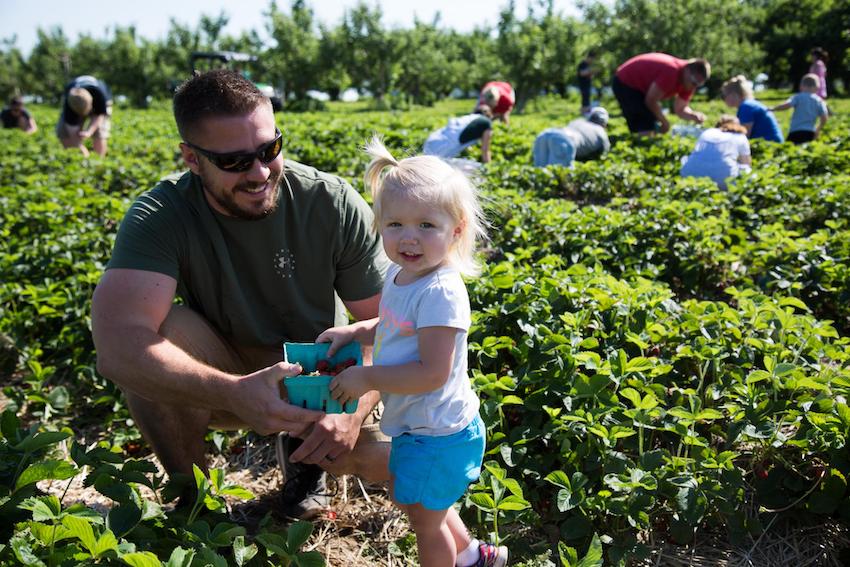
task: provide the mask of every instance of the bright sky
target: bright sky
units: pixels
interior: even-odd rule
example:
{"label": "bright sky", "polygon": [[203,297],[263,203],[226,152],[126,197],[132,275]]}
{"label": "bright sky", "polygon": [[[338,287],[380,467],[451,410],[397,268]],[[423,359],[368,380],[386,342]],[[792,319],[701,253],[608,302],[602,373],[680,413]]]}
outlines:
{"label": "bright sky", "polygon": [[[223,11],[231,18],[223,33],[236,36],[244,30],[256,29],[261,37],[266,37],[264,12],[268,11],[271,0],[25,0],[0,0],[0,41],[17,37],[16,45],[27,56],[37,40],[37,28],[47,29],[60,24],[66,36],[74,43],[83,32],[98,38],[104,38],[111,27],[135,25],[140,36],[152,39],[163,39],[169,28],[171,18],[194,29],[198,26],[202,14],[216,16]],[[464,32],[470,31],[477,26],[497,24],[500,9],[508,4],[508,0],[366,0],[369,6],[380,4],[383,10],[383,24],[388,27],[411,27],[415,17],[428,22],[440,11],[442,26]],[[345,10],[356,5],[356,0],[307,0],[318,20],[328,25],[335,25],[340,22]],[[555,11],[567,15],[578,15],[574,0],[554,0]],[[516,14],[522,17],[526,14],[529,0],[516,0]],[[289,12],[290,0],[278,0],[277,5],[281,11]]]}

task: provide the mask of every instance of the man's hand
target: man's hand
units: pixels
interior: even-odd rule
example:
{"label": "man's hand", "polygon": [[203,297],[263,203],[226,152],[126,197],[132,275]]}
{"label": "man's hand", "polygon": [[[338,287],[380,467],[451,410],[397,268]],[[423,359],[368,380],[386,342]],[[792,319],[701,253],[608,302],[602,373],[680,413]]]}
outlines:
{"label": "man's hand", "polygon": [[668,132],[670,129],[670,122],[665,118],[661,120],[660,121],[659,132],[663,134]]}
{"label": "man's hand", "polygon": [[341,455],[346,454],[353,450],[359,436],[362,423],[362,419],[355,414],[327,414],[315,423],[309,431],[292,432],[296,435],[303,438],[303,444],[289,456],[291,462],[302,462],[308,464],[324,464],[328,462],[332,462]]}
{"label": "man's hand", "polygon": [[89,130],[80,130],[78,134],[78,135],[81,139],[85,139],[90,137],[93,133]]}
{"label": "man's hand", "polygon": [[300,365],[281,362],[237,379],[233,385],[230,411],[237,416],[252,429],[263,435],[285,431],[301,432],[312,423],[321,419],[325,416],[324,412],[300,408],[286,402],[280,398],[280,383],[285,376],[293,376],[299,374],[301,370]]}
{"label": "man's hand", "polygon": [[359,366],[354,366],[345,369],[341,372],[330,382],[329,387],[330,393],[332,397],[344,405],[349,402],[357,400],[367,392],[374,389],[371,385],[368,378],[369,371],[369,367]]}
{"label": "man's hand", "polygon": [[697,123],[699,124],[703,124],[705,120],[705,114],[701,112],[698,111],[694,111],[692,120]]}

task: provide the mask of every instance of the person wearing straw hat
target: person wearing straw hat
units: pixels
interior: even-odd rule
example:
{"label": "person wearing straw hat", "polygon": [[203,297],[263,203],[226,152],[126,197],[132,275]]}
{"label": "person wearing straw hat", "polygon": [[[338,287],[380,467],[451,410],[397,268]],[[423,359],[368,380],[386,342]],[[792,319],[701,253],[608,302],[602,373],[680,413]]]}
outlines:
{"label": "person wearing straw hat", "polygon": [[64,102],[56,130],[57,136],[65,148],[77,148],[88,158],[89,151],[84,143],[86,139],[92,138],[92,150],[103,157],[107,152],[107,140],[110,136],[112,108],[112,93],[104,82],[90,75],[78,76],[67,84],[63,94]]}

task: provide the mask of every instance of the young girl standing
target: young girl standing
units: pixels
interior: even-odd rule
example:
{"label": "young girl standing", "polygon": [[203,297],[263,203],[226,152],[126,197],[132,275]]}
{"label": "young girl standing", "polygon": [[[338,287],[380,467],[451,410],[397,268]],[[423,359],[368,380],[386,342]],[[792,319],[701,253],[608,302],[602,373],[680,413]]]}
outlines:
{"label": "young girl standing", "polygon": [[391,498],[407,515],[416,534],[420,563],[424,567],[468,566],[499,567],[507,564],[508,549],[472,539],[453,505],[479,475],[485,447],[486,430],[479,414],[479,403],[467,375],[467,333],[472,319],[469,299],[461,275],[477,275],[479,269],[474,257],[477,240],[485,237],[483,216],[473,184],[459,171],[434,156],[416,156],[397,161],[377,139],[366,147],[372,158],[365,177],[373,197],[376,226],[392,264],[385,281],[378,318],[324,331],[316,342],[330,342],[329,355],[352,340],[374,345],[373,366],[349,367],[330,382],[331,395],[341,402],[357,399],[367,391],[379,390],[384,406],[380,429],[392,438],[389,466]]}

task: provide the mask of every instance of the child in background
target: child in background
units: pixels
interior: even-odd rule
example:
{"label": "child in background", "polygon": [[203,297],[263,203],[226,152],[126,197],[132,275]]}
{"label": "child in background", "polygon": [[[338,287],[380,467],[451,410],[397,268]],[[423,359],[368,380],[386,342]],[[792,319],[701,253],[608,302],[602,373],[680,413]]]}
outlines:
{"label": "child in background", "polygon": [[788,140],[798,145],[811,141],[818,137],[828,118],[828,109],[826,103],[817,93],[820,86],[820,79],[816,74],[808,73],[802,79],[800,85],[800,92],[794,95],[785,102],[773,107],[772,111],[785,110],[794,107],[789,130]]}
{"label": "child in background", "polygon": [[365,148],[373,158],[364,177],[373,197],[376,226],[391,264],[383,289],[378,318],[325,330],[316,342],[330,342],[329,355],[353,340],[374,345],[372,366],[351,367],[338,374],[330,384],[331,395],[342,403],[357,399],[367,391],[380,390],[384,406],[380,429],[392,438],[389,466],[391,498],[407,515],[416,534],[420,563],[424,567],[468,566],[501,567],[507,564],[508,549],[472,539],[453,505],[464,494],[469,483],[478,478],[484,454],[486,429],[478,412],[480,404],[467,375],[467,333],[472,320],[469,299],[461,275],[476,275],[480,271],[474,257],[477,240],[485,237],[483,216],[473,184],[459,171],[435,156],[416,156],[397,161],[376,138]]}
{"label": "child in background", "polygon": [[827,51],[820,47],[814,47],[811,52],[811,64],[808,72],[818,76],[820,83],[817,94],[824,100],[827,98],[826,75],[827,73],[826,64],[829,58]]}
{"label": "child in background", "polygon": [[744,75],[738,75],[723,83],[721,90],[721,98],[728,107],[737,109],[737,117],[741,125],[745,127],[748,138],[753,139],[761,138],[773,142],[783,142],[783,135],[775,116],[763,103],[755,100],[752,85]]}

